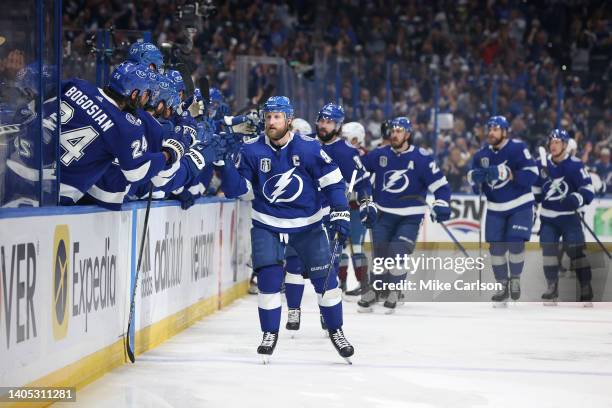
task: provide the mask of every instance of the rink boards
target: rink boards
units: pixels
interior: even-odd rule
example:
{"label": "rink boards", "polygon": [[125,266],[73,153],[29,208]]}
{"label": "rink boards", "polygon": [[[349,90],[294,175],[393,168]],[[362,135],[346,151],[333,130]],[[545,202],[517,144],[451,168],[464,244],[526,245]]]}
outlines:
{"label": "rink boards", "polygon": [[[144,202],[120,212],[111,212],[92,207],[15,210],[3,212],[0,224],[0,386],[68,386],[81,387],[128,360],[124,352],[124,342],[145,214]],[[206,199],[185,211],[172,202],[154,203],[151,212],[136,295],[135,327],[131,334],[137,355],[154,347],[204,316],[217,310],[246,293],[250,271],[246,265],[250,257],[250,205],[228,200]]]}
{"label": "rink boards", "polygon": [[[479,204],[479,196],[470,194],[453,194],[450,205],[451,209],[451,220],[444,223],[460,242],[479,242],[479,234],[480,220],[483,220],[482,234],[484,240],[484,222],[486,215],[486,202],[483,196],[483,202]],[[597,235],[601,241],[608,244],[612,242],[612,198],[608,197],[604,198],[595,198],[592,203],[584,208],[582,212],[586,223]],[[448,235],[439,224],[431,222],[430,217],[425,217],[418,239],[419,242],[452,242]],[[533,228],[530,242],[535,243],[539,242],[538,232],[540,225],[538,216]],[[595,242],[594,238],[585,230],[585,237],[587,242]],[[431,204],[434,200],[434,196],[428,196],[427,201]],[[537,246],[529,246],[535,250]]]}

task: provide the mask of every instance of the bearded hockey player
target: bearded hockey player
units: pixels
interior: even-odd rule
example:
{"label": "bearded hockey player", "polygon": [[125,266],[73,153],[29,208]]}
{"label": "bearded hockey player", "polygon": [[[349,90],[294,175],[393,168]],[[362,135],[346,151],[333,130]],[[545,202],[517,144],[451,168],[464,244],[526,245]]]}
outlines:
{"label": "bearded hockey player", "polygon": [[[405,117],[397,117],[390,122],[391,131],[390,144],[373,150],[362,158],[365,168],[374,175],[374,201],[379,213],[373,232],[374,257],[384,258],[413,253],[420,226],[427,209],[424,201],[428,191],[435,195],[431,216],[434,221],[441,222],[450,219],[450,197],[451,193],[447,180],[429,153],[410,144],[412,129],[411,121]],[[358,303],[360,312],[370,312],[376,300],[374,289],[370,286]],[[405,270],[391,269],[379,279],[384,283],[398,283],[405,279],[408,274]],[[384,304],[387,313],[393,313],[400,295],[399,291],[390,291],[387,299]]]}
{"label": "bearded hockey player", "polygon": [[591,203],[594,197],[594,190],[591,179],[582,162],[577,158],[567,153],[566,149],[569,137],[566,131],[561,129],[553,129],[548,138],[549,157],[542,161],[545,165],[540,164],[540,176],[533,188],[537,202],[541,203],[540,220],[540,239],[543,257],[544,271],[548,287],[547,291],[541,296],[544,301],[555,303],[558,297],[559,260],[558,258],[560,237],[562,238],[563,250],[570,258],[578,280],[580,284],[580,302],[591,302],[593,295],[591,284],[591,269],[585,253],[585,239],[579,215],[576,211]]}
{"label": "bearded hockey player", "polygon": [[[363,203],[361,213],[363,222],[370,227],[376,221],[376,209],[370,199],[371,195],[371,185],[368,178],[369,174],[364,169],[360,159],[359,151],[339,136],[344,118],[344,111],[342,107],[332,103],[328,103],[320,110],[317,117],[316,132],[323,150],[338,167],[347,186],[355,173],[354,189]],[[307,274],[300,262],[299,256],[288,248],[286,263],[287,275],[285,281],[285,286],[288,309],[288,319],[286,327],[289,330],[298,330],[300,325],[301,304],[304,282],[303,274]],[[346,288],[346,283],[348,264],[348,258],[343,254],[339,258],[339,265],[335,266],[339,268],[340,287],[343,292]],[[328,200],[322,195],[322,205],[326,215],[330,210]],[[325,321],[322,317],[321,323],[325,330]],[[328,236],[332,237],[332,231],[328,229]],[[366,262],[361,259],[360,266]]]}
{"label": "bearded hockey player", "polygon": [[[533,221],[534,196],[531,189],[538,176],[538,168],[527,147],[523,142],[509,139],[509,122],[502,116],[492,116],[487,123],[488,130],[487,139],[488,145],[476,153],[473,159],[472,169],[468,174],[468,179],[477,194],[481,188],[487,199],[487,212],[485,226],[485,239],[490,245],[491,262],[496,281],[502,285],[502,289],[493,295],[494,306],[504,306],[510,295],[513,300],[520,299],[520,276],[523,269],[525,244],[530,238]],[[510,284],[508,284],[508,271],[510,275]]]}
{"label": "bearded hockey player", "polygon": [[[252,216],[253,224],[251,232],[253,267],[257,272],[259,316],[263,339],[257,350],[264,358],[264,364],[273,352],[277,342],[281,316],[281,287],[284,277],[283,263],[287,244],[294,249],[307,272],[318,296],[320,311],[328,328],[331,341],[341,356],[347,359],[355,352],[342,332],[342,301],[335,271],[330,266],[330,243],[322,226],[323,212],[318,194],[324,194],[330,205],[330,228],[341,243],[349,233],[349,216],[348,205],[345,195],[345,184],[340,171],[316,140],[305,136],[296,135],[289,130],[295,112],[288,98],[283,96],[275,96],[268,99],[263,107],[265,122],[265,134],[249,140],[242,146],[237,168],[226,161],[222,166],[222,188],[228,198],[253,198]],[[322,296],[327,280],[327,291]]]}

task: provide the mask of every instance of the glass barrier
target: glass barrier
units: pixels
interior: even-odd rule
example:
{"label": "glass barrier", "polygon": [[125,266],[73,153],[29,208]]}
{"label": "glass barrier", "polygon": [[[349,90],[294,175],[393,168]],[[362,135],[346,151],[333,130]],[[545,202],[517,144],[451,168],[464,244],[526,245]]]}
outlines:
{"label": "glass barrier", "polygon": [[59,55],[57,44],[59,5],[52,0],[33,0],[27,1],[5,0],[0,5],[0,82],[0,205],[4,207],[54,205],[57,201],[57,186],[55,172],[56,143],[58,130],[45,119],[57,112],[58,59]]}

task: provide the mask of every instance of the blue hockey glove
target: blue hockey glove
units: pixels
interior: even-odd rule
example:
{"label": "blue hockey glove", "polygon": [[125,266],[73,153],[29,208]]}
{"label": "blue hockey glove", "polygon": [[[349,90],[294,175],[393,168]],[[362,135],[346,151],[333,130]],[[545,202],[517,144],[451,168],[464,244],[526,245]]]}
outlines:
{"label": "blue hockey glove", "polygon": [[377,210],[375,204],[368,198],[361,200],[359,208],[359,212],[361,221],[363,225],[367,228],[372,228],[377,218]]}
{"label": "blue hockey glove", "polygon": [[490,182],[497,181],[504,181],[511,177],[511,171],[507,165],[503,164],[499,164],[501,165],[489,167],[487,170],[487,176],[486,181]]}
{"label": "blue hockey glove", "polygon": [[223,149],[217,137],[215,136],[204,142],[198,142],[190,149],[186,155],[189,160],[185,161],[190,168],[190,172],[195,175],[202,171],[205,166],[222,159],[224,154]]}
{"label": "blue hockey glove", "polygon": [[330,229],[335,233],[337,233],[339,243],[343,244],[349,235],[350,233],[350,212],[348,207],[343,208],[336,208],[331,210],[330,215]]}
{"label": "blue hockey glove", "polygon": [[184,188],[182,192],[179,194],[175,194],[175,198],[179,201],[183,210],[186,210],[193,206],[195,202],[195,196],[189,192],[188,188]]}
{"label": "blue hockey glove", "polygon": [[472,184],[480,185],[481,184],[486,181],[487,175],[487,170],[482,168],[478,168],[472,170],[468,172],[468,181]]}
{"label": "blue hockey glove", "polygon": [[574,192],[566,197],[563,201],[564,203],[568,208],[572,210],[576,210],[582,206],[584,202],[582,195],[577,192]]}
{"label": "blue hockey glove", "polygon": [[433,205],[430,216],[433,222],[443,222],[449,220],[451,212],[449,205],[446,201],[440,200],[436,200]]}

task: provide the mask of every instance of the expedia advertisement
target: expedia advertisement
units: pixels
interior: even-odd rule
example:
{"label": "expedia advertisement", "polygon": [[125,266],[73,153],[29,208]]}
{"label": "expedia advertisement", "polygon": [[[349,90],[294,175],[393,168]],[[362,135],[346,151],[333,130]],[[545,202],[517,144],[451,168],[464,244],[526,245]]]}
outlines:
{"label": "expedia advertisement", "polygon": [[116,342],[123,330],[127,299],[129,295],[131,232],[131,213],[108,213],[65,216],[28,217],[0,220],[0,288],[0,384],[20,385],[25,384]]}

